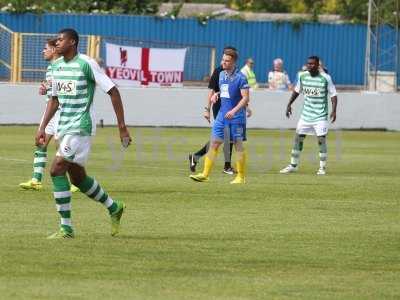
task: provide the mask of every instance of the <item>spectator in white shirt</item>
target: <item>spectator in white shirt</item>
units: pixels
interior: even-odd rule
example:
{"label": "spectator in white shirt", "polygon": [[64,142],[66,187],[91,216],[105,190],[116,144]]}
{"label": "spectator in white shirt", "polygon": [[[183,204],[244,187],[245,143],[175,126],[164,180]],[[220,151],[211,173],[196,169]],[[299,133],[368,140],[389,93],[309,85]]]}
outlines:
{"label": "spectator in white shirt", "polygon": [[279,58],[278,58],[273,61],[273,70],[268,73],[268,80],[267,84],[269,89],[272,90],[284,91],[291,90],[293,88],[288,75],[286,71],[284,71],[283,66],[283,60]]}

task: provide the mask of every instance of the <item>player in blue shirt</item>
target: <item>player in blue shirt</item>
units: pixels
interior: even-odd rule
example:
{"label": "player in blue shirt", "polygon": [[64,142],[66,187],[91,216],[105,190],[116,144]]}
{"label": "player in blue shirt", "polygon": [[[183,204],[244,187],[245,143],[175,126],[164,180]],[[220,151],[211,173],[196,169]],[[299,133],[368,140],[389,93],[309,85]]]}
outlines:
{"label": "player in blue shirt", "polygon": [[191,179],[200,182],[208,181],[211,170],[217,155],[218,149],[224,141],[224,136],[229,135],[232,142],[234,143],[237,154],[237,177],[230,183],[234,184],[241,183],[245,183],[245,177],[246,155],[244,151],[243,141],[246,141],[246,108],[249,102],[249,86],[246,77],[236,67],[236,63],[238,56],[237,51],[230,49],[225,49],[222,61],[222,66],[224,71],[220,73],[219,82],[220,92],[219,96],[221,100],[221,107],[213,126],[212,131],[212,137],[210,147],[206,157],[203,172],[196,175],[190,175]]}

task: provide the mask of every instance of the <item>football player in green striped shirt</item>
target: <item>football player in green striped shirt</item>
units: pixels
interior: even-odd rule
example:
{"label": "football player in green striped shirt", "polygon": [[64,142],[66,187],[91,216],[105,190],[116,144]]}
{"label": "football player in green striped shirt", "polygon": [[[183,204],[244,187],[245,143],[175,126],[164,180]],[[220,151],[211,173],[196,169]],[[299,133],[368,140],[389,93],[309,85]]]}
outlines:
{"label": "football player in green striped shirt", "polygon": [[316,135],[318,140],[320,164],[316,175],[326,175],[327,151],[326,136],[327,136],[329,124],[328,121],[328,95],[332,103],[332,110],[330,117],[332,123],[336,122],[337,96],[336,89],[331,78],[328,74],[319,71],[319,58],[315,56],[308,57],[307,67],[307,71],[299,73],[298,81],[287,106],[286,115],[289,119],[292,113],[292,104],[302,92],[304,96],[304,103],[300,119],[297,125],[294,145],[291,154],[291,160],[289,165],[279,172],[283,174],[297,172],[300,158],[300,154],[303,148],[303,143],[306,135]]}
{"label": "football player in green striped shirt", "polygon": [[[36,147],[34,154],[33,172],[31,180],[19,184],[20,187],[27,190],[42,190],[42,180],[45,168],[47,161],[47,147],[52,138],[56,136],[57,124],[58,123],[59,111],[57,111],[53,118],[49,122],[45,129],[46,137],[46,143],[42,145]],[[56,47],[56,39],[48,39],[42,52],[44,59],[50,63],[47,69],[45,82],[42,83],[38,93],[46,96],[48,102],[51,97],[51,88],[50,90],[51,82],[51,63],[60,56],[56,53],[55,45]]]}
{"label": "football player in green striped shirt", "polygon": [[108,210],[111,220],[111,236],[116,235],[119,231],[120,221],[126,205],[121,201],[113,200],[103,189],[95,179],[87,175],[85,167],[91,148],[91,141],[96,129],[93,110],[93,101],[95,90],[97,86],[110,95],[111,100],[117,119],[121,142],[125,148],[130,144],[131,139],[124,120],[124,112],[121,98],[118,90],[115,85],[94,60],[85,55],[79,54],[77,50],[79,39],[78,33],[72,29],[64,29],[59,32],[56,45],[56,51],[62,56],[52,64],[52,97],[48,104],[41,124],[36,135],[36,144],[41,145],[46,143],[45,127],[60,106],[60,115],[57,132],[60,144],[57,154],[52,164],[50,172],[53,184],[54,196],[56,203],[56,207],[61,219],[60,228],[57,232],[49,236],[50,239],[61,238],[74,238],[74,232],[71,220],[71,200],[70,183],[66,174],[68,173],[72,183],[79,188],[81,192],[101,204]]}
{"label": "football player in green striped shirt", "polygon": [[[22,189],[29,190],[34,190],[38,191],[42,189],[42,181],[44,173],[45,168],[48,160],[47,155],[47,149],[48,145],[54,136],[55,141],[57,141],[57,128],[60,111],[59,109],[52,118],[49,122],[45,129],[46,137],[46,143],[41,146],[37,146],[34,153],[33,172],[32,177],[29,181],[18,184]],[[44,59],[51,63],[48,67],[46,72],[45,81],[41,83],[39,90],[39,95],[46,95],[47,103],[51,97],[51,64],[60,57],[56,51],[56,43],[57,39],[53,38],[52,39],[48,39],[42,52]],[[71,191],[74,192],[78,191],[78,188],[72,185],[71,186]]]}

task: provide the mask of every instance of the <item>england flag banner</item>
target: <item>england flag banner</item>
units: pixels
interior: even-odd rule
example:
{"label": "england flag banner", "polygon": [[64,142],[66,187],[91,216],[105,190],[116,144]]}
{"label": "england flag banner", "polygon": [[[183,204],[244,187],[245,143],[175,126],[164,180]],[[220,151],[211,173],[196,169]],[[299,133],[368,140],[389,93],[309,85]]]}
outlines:
{"label": "england flag banner", "polygon": [[163,86],[180,87],[183,85],[183,77],[186,49],[143,48],[137,47],[123,46],[114,44],[106,43],[106,71],[108,76],[117,84],[123,86],[154,86],[159,87]]}

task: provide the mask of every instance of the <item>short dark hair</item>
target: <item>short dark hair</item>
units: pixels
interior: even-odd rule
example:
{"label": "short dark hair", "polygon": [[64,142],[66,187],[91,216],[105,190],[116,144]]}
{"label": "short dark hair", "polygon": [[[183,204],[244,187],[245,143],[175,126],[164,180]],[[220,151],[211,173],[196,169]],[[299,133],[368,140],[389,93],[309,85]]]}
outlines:
{"label": "short dark hair", "polygon": [[223,54],[229,56],[231,56],[235,62],[236,60],[237,62],[238,57],[238,53],[237,53],[236,49],[228,48],[224,50]]}
{"label": "short dark hair", "polygon": [[319,65],[320,59],[318,56],[313,55],[314,56],[309,56],[308,59],[311,60],[315,60]]}
{"label": "short dark hair", "polygon": [[71,28],[66,28],[61,30],[57,33],[61,34],[65,34],[66,35],[71,39],[75,41],[75,46],[78,47],[79,40],[79,36],[76,30],[75,30]]}
{"label": "short dark hair", "polygon": [[50,38],[46,40],[46,43],[51,47],[56,47],[56,45],[57,39],[55,38]]}

